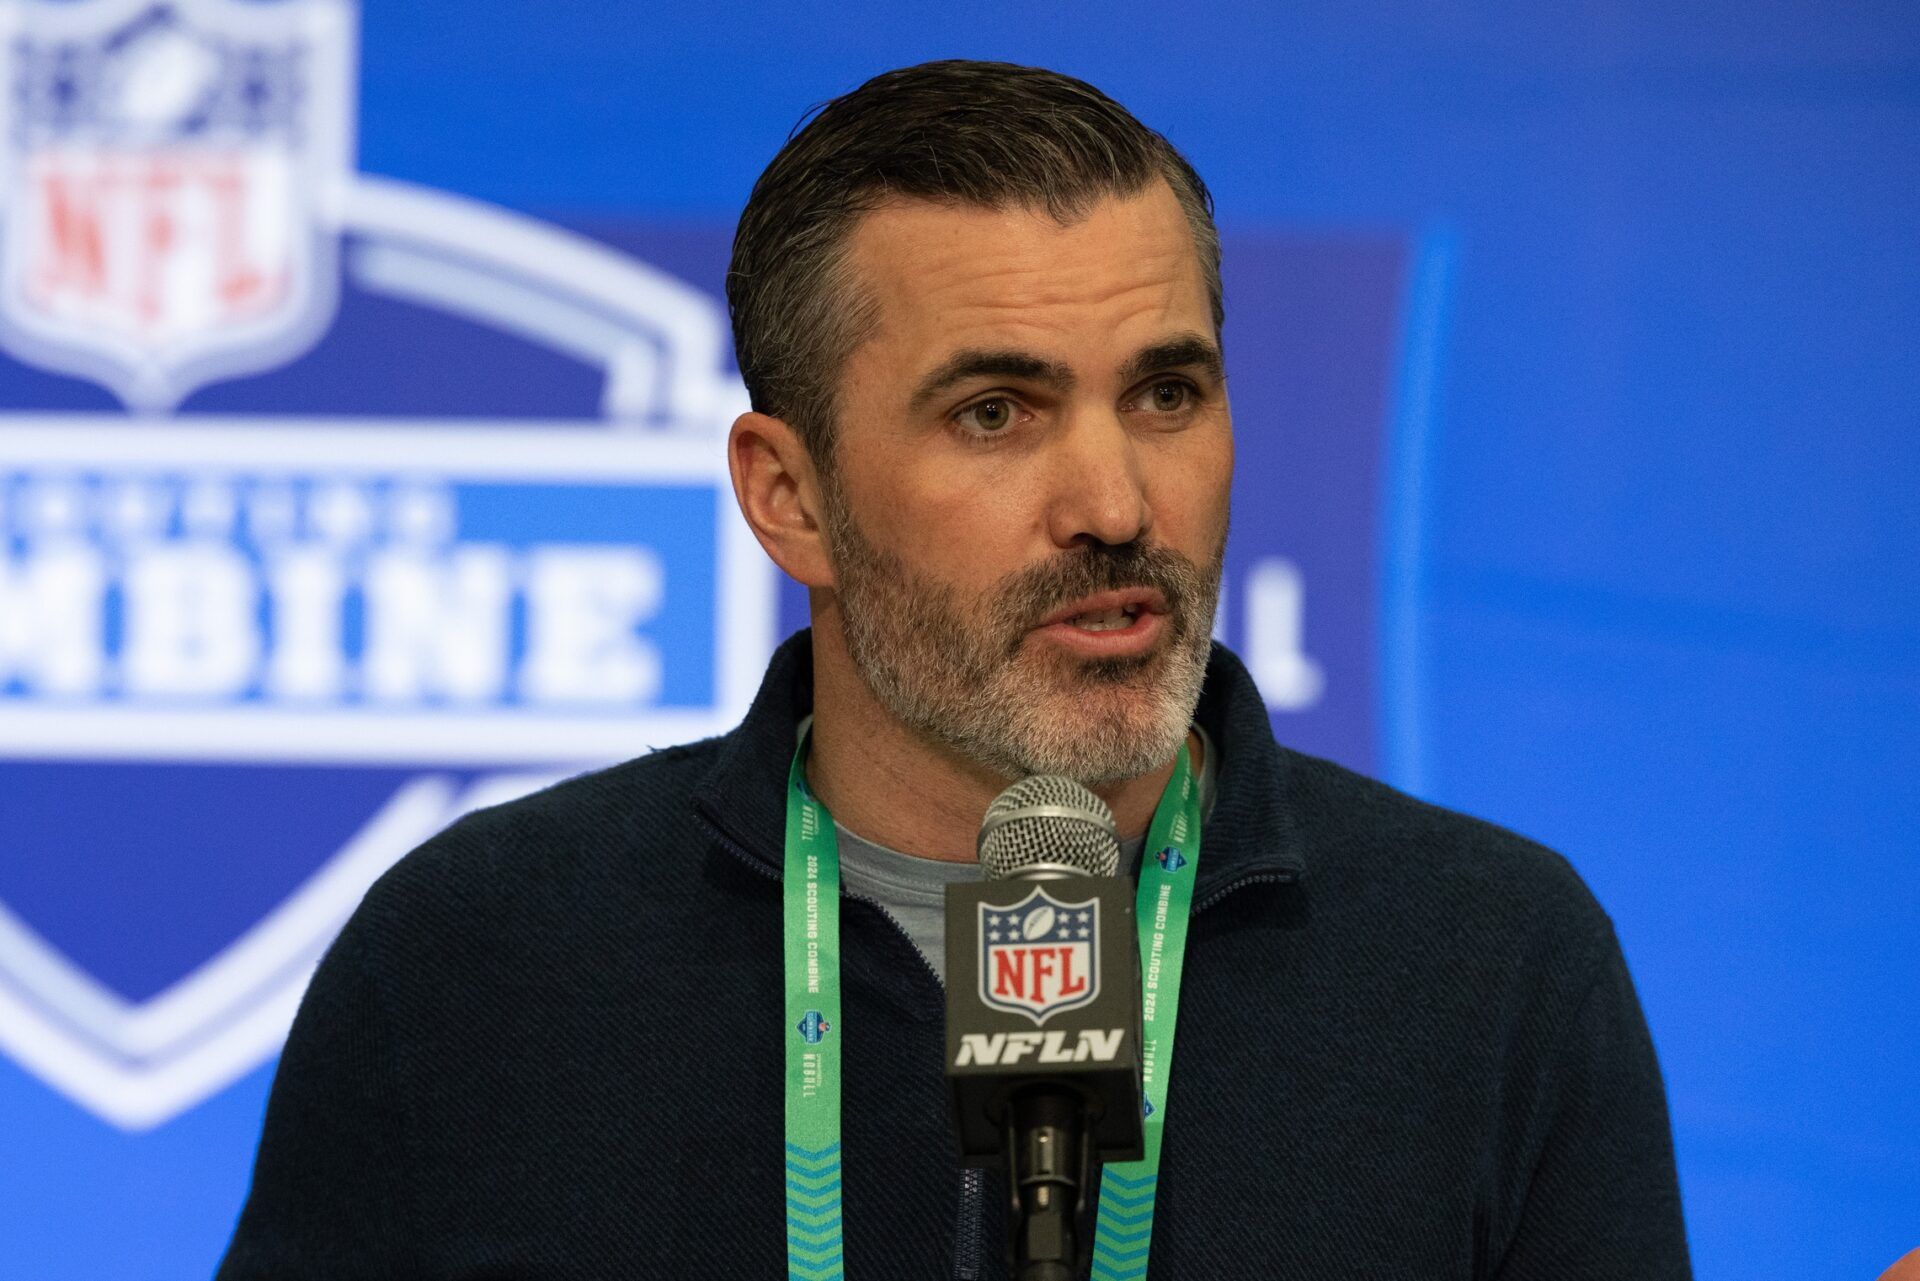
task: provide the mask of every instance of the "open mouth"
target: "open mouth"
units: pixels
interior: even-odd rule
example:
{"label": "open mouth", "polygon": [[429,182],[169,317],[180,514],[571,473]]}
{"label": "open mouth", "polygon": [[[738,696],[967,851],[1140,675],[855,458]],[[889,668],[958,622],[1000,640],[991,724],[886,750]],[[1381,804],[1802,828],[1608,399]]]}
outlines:
{"label": "open mouth", "polygon": [[1076,614],[1060,621],[1065,624],[1086,632],[1099,632],[1123,629],[1130,626],[1144,610],[1144,604],[1137,603]]}
{"label": "open mouth", "polygon": [[1116,592],[1102,592],[1081,597],[1045,619],[1040,631],[1095,657],[1122,657],[1151,646],[1165,629],[1168,598],[1151,588],[1122,588]]}

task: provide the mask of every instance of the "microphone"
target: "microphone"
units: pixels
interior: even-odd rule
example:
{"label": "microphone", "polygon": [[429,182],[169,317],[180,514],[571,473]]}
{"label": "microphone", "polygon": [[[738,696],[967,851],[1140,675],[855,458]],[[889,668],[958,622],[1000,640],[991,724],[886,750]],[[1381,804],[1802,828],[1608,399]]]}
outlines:
{"label": "microphone", "polygon": [[1142,1156],[1141,992],[1132,882],[1117,875],[1120,849],[1111,811],[1092,791],[1067,778],[1037,774],[1002,791],[987,810],[976,845],[986,879],[946,889],[947,1065],[963,1162],[970,1166],[1007,1168],[1010,1197],[1010,1267],[1015,1281],[1072,1281],[1085,1265],[1079,1223],[1098,1162],[1136,1160]]}

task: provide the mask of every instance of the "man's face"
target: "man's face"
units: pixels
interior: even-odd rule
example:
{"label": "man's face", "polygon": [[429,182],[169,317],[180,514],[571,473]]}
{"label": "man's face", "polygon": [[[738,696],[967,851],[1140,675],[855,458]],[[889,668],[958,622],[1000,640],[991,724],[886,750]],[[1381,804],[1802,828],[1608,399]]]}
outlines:
{"label": "man's face", "polygon": [[1134,777],[1164,764],[1183,739],[1203,675],[1225,541],[1232,456],[1230,417],[1207,291],[1187,222],[1171,190],[1157,183],[1136,197],[1106,199],[1069,226],[1038,212],[901,201],[866,215],[851,239],[850,266],[876,308],[874,333],[849,356],[839,393],[837,443],[825,483],[826,526],[850,659],[884,706],[904,723],[1004,777],[1057,772],[1092,784]]}

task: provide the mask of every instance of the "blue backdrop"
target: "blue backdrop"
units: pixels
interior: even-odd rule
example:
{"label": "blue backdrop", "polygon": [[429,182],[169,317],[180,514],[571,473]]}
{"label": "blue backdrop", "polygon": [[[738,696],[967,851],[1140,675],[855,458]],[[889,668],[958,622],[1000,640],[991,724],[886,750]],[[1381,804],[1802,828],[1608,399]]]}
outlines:
{"label": "blue backdrop", "polygon": [[[1211,184],[1228,235],[1228,334],[1237,422],[1243,437],[1224,635],[1263,658],[1277,728],[1294,740],[1568,853],[1615,919],[1666,1069],[1690,1235],[1706,1278],[1870,1278],[1920,1238],[1920,13],[1908,4],[708,5],[670,14],[609,2],[369,0],[341,64],[358,169],[570,227],[698,290],[711,290],[732,218],[801,110],[888,66],[948,55],[1042,63],[1095,81],[1182,147]],[[337,224],[348,281],[312,354],[184,388],[179,422],[211,415],[513,420],[459,466],[382,442],[373,474],[335,477],[334,438],[236,454],[178,432],[148,460],[106,375],[10,359],[0,368],[0,547],[24,563],[32,538],[63,528],[60,484],[160,484],[189,533],[191,495],[216,453],[248,520],[266,521],[270,495],[342,482],[333,512],[372,503],[371,559],[450,511],[435,547],[491,573],[465,528],[515,504],[490,500],[502,477],[544,487],[535,509],[585,514],[626,502],[672,511],[629,547],[616,530],[512,527],[499,582],[549,584],[503,613],[499,653],[517,671],[536,664],[541,600],[590,632],[595,609],[642,621],[613,657],[632,678],[640,744],[738,712],[716,618],[752,667],[781,620],[700,515],[695,454],[672,447],[638,471],[581,439],[575,461],[514,445],[529,420],[617,418],[599,378],[474,322],[486,299],[449,273],[510,244],[520,223],[427,247],[417,209],[385,187]],[[232,695],[231,721],[156,720],[148,702],[132,708],[143,747],[119,753],[0,665],[0,906],[124,1001],[138,1004],[192,969],[302,884],[376,813],[404,832],[551,771],[566,748],[515,751],[519,695],[416,688],[430,665],[366,677],[425,706],[473,697],[473,743],[458,754],[421,717],[397,717],[389,751],[349,745],[362,721],[261,720],[250,711],[288,663]],[[0,1274],[35,1278],[196,1278],[217,1258],[246,1186],[272,1031],[229,1009],[193,1089],[170,1080],[50,1069],[20,1031],[0,1050]],[[630,413],[719,417],[729,403],[723,351],[692,388]],[[568,556],[617,556],[632,593],[613,604],[569,595]],[[101,1004],[95,1038],[146,1064],[169,1031]],[[704,341],[697,301],[644,310],[669,329],[652,377]],[[347,592],[340,652],[371,652],[382,578]],[[243,858],[249,821],[296,823],[315,858]],[[312,946],[254,958],[262,1008],[296,990]],[[539,722],[542,743],[601,734],[595,708]],[[465,297],[465,321],[387,310]],[[243,775],[253,811],[209,812]],[[424,356],[397,360],[382,335],[409,332]],[[228,544],[264,575],[271,561],[237,534]]]}

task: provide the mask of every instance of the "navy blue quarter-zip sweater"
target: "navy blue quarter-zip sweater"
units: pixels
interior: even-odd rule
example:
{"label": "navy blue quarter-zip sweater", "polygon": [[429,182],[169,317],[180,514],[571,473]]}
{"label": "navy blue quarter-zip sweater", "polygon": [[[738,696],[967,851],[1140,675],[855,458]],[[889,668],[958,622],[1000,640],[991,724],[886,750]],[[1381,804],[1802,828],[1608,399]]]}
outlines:
{"label": "navy blue quarter-zip sweater", "polygon": [[[811,707],[809,637],[782,647],[744,724],[727,737],[656,753],[466,818],[403,860],[376,885],[319,968],[279,1065],[247,1206],[219,1276],[226,1280],[771,1278],[784,1275],[781,874],[785,787],[797,720]],[[1501,829],[1433,807],[1273,742],[1265,706],[1238,660],[1216,647],[1197,717],[1219,746],[1218,791],[1198,876],[1151,1259],[1151,1277],[1417,1278],[1661,1281],[1689,1276],[1662,1082],[1611,924],[1562,858]],[[943,1085],[942,992],[928,965],[877,907],[842,901],[845,1265],[851,1281],[1003,1277],[1004,1182],[959,1168]]]}

